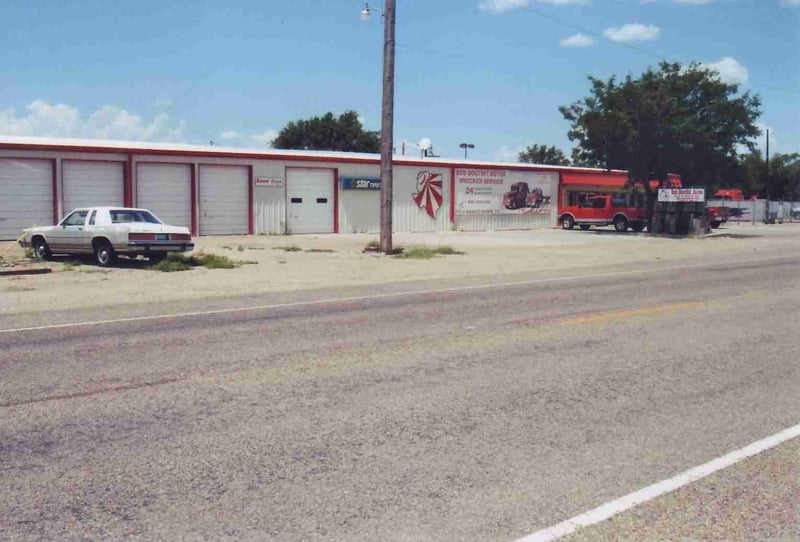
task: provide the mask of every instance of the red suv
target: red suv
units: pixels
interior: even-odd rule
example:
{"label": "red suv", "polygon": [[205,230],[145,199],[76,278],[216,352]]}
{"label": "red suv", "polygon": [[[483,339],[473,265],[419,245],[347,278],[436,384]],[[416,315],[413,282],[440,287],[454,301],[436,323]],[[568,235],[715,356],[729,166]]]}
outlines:
{"label": "red suv", "polygon": [[613,225],[617,231],[624,232],[630,227],[633,231],[640,232],[646,227],[646,214],[643,208],[630,205],[628,195],[603,195],[591,196],[578,205],[564,207],[559,210],[559,221],[564,229],[573,229],[576,224],[583,230],[587,230],[592,226],[604,226]]}

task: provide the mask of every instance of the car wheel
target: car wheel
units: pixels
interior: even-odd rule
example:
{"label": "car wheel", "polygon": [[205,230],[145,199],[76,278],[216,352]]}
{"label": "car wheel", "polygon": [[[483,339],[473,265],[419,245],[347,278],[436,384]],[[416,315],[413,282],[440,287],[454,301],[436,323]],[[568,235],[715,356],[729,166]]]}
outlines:
{"label": "car wheel", "polygon": [[591,227],[591,226],[587,224],[583,224],[579,226],[581,230],[586,231],[590,229]]}
{"label": "car wheel", "polygon": [[645,226],[645,224],[641,222],[635,222],[631,227],[634,232],[640,232],[644,230]]}
{"label": "car wheel", "polygon": [[570,216],[568,215],[562,218],[562,228],[566,230],[571,230],[574,228],[575,224],[574,219]]}
{"label": "car wheel", "polygon": [[623,232],[627,231],[628,227],[628,223],[627,219],[623,216],[618,216],[614,218],[613,223],[615,230],[619,232]]}
{"label": "car wheel", "polygon": [[97,243],[95,250],[95,258],[98,264],[102,267],[107,267],[113,264],[117,257],[111,244],[106,241],[101,241]]}
{"label": "car wheel", "polygon": [[35,257],[44,260],[48,260],[51,256],[51,252],[47,243],[43,238],[37,238],[34,243],[33,249]]}

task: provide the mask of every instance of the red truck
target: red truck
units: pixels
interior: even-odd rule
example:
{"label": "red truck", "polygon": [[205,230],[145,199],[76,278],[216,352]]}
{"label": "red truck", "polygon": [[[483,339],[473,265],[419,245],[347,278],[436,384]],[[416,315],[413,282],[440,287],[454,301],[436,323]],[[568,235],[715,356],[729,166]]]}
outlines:
{"label": "red truck", "polygon": [[508,209],[517,209],[527,207],[538,208],[550,202],[550,196],[544,196],[542,189],[537,187],[529,189],[527,182],[516,182],[511,185],[510,190],[503,195],[503,205]]}
{"label": "red truck", "polygon": [[629,227],[636,232],[640,232],[646,227],[646,212],[644,208],[631,205],[626,195],[597,195],[589,197],[578,205],[562,207],[559,211],[559,221],[564,229],[572,230],[576,224],[583,230],[587,230],[592,226],[604,226],[613,225],[618,232],[625,232]]}

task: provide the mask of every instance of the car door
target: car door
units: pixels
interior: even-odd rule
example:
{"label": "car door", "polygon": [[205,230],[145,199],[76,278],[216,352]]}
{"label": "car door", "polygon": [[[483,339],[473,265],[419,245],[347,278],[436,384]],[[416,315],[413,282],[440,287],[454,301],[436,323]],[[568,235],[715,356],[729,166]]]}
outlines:
{"label": "car door", "polygon": [[86,234],[85,230],[86,220],[89,213],[89,210],[76,210],[65,218],[61,222],[53,231],[48,242],[52,251],[77,252],[82,252],[86,251]]}
{"label": "car door", "polygon": [[581,210],[581,219],[577,219],[576,222],[584,222],[591,223],[602,222],[604,219],[603,215],[605,210],[605,198],[601,197],[589,197],[580,204]]}

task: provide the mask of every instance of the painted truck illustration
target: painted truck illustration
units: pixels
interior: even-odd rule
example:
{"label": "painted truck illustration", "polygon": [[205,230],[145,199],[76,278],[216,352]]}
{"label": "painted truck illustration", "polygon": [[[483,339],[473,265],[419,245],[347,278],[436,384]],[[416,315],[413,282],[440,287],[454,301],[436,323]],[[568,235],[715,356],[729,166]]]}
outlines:
{"label": "painted truck illustration", "polygon": [[541,188],[535,187],[531,190],[528,186],[527,182],[516,182],[511,185],[510,191],[506,192],[503,197],[503,205],[508,209],[517,209],[527,207],[538,208],[550,202],[550,196],[544,196]]}

